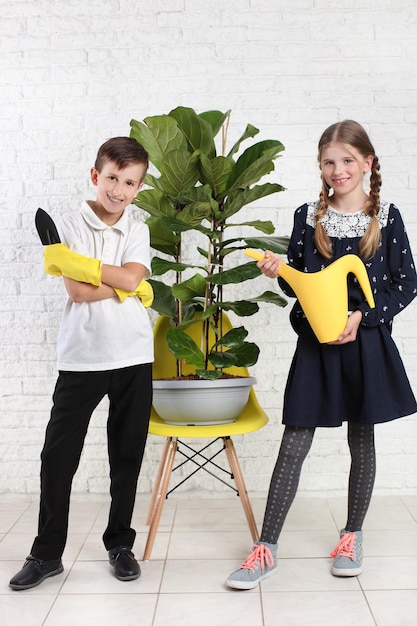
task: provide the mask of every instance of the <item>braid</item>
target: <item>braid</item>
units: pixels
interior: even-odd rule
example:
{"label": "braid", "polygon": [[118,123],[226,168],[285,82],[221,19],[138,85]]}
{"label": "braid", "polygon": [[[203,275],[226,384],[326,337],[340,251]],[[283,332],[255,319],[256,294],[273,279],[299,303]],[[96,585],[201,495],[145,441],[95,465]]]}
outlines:
{"label": "braid", "polygon": [[328,201],[329,197],[328,192],[328,187],[322,175],[322,189],[320,193],[318,209],[315,216],[316,224],[314,239],[318,252],[323,256],[329,260],[332,256],[332,245],[327,233],[321,224],[321,220],[326,213],[328,208]]}
{"label": "braid", "polygon": [[382,185],[382,181],[380,171],[380,166],[378,157],[374,154],[371,172],[370,183],[370,198],[372,201],[376,210],[376,214],[378,214],[380,206],[380,197],[379,192]]}
{"label": "braid", "polygon": [[380,238],[380,229],[379,222],[377,217],[380,209],[380,196],[379,192],[382,184],[380,172],[379,158],[375,155],[373,159],[370,181],[370,190],[369,197],[364,207],[364,212],[371,217],[370,223],[365,233],[361,239],[359,246],[359,253],[366,259],[373,257],[376,253],[379,246]]}

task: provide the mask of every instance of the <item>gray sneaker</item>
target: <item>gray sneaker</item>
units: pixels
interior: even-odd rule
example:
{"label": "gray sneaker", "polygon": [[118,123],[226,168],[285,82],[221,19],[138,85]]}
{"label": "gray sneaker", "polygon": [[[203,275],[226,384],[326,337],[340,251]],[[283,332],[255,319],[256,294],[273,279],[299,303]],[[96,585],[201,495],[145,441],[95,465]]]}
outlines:
{"label": "gray sneaker", "polygon": [[362,531],[349,532],[343,529],[340,534],[340,540],[330,556],[335,559],[331,570],[332,575],[344,577],[356,576],[362,573],[363,569],[362,563],[363,559],[363,550],[362,545],[363,539],[363,535]]}
{"label": "gray sneaker", "polygon": [[277,544],[271,544],[264,542],[256,542],[252,553],[248,556],[239,569],[231,573],[227,579],[225,584],[231,588],[245,590],[251,589],[257,586],[259,582],[276,573],[277,569]]}

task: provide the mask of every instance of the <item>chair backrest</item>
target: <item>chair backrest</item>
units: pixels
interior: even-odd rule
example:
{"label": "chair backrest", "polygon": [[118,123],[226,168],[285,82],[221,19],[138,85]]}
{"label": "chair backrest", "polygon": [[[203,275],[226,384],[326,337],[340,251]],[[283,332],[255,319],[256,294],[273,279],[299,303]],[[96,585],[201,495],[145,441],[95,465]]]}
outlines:
{"label": "chair backrest", "polygon": [[[176,359],[169,350],[166,340],[166,332],[171,327],[169,318],[161,316],[157,319],[154,330],[155,360],[153,366],[153,377],[157,379],[170,377],[176,375]],[[204,352],[203,322],[197,322],[187,328],[185,332],[199,345]],[[248,376],[249,374],[247,367],[232,367],[225,369],[225,372],[239,376]],[[223,313],[223,333],[227,332],[232,329],[232,325],[227,315]],[[195,372],[195,366],[186,364],[183,364],[183,374],[187,375]],[[210,328],[209,337],[209,341],[213,343],[215,342],[213,330]]]}

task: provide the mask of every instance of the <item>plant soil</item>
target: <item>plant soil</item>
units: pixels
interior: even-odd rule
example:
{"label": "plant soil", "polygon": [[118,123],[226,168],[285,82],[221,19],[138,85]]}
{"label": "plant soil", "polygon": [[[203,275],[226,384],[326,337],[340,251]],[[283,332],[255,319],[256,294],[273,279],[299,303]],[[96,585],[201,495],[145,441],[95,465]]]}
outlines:
{"label": "plant soil", "polygon": [[[168,381],[175,380],[204,380],[203,378],[195,374],[189,374],[191,375],[177,376],[163,378],[159,378],[156,380],[164,380]],[[223,372],[221,376],[217,379],[216,380],[226,379],[241,378],[246,378],[249,376],[238,376],[226,373]]]}

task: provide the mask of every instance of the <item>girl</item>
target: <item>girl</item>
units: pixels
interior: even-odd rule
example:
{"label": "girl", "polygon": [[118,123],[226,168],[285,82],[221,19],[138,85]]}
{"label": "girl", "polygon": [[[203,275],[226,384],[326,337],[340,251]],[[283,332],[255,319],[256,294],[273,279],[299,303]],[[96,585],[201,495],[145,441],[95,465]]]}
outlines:
{"label": "girl", "polygon": [[[285,428],[278,458],[272,475],[260,540],[240,568],[230,575],[225,584],[235,589],[250,589],[277,571],[277,542],[288,511],[295,497],[303,462],[309,452],[316,427],[336,427],[347,421],[347,435],[351,458],[348,497],[347,523],[340,534],[340,540],[331,555],[334,559],[331,572],[336,576],[358,576],[362,571],[362,525],[369,506],[375,477],[374,425],[417,412],[417,405],[400,357],[391,335],[393,317],[412,301],[416,294],[417,278],[409,243],[399,211],[394,204],[380,200],[381,177],[378,158],[365,130],[357,122],[346,120],[329,126],[319,141],[318,159],[321,172],[322,188],[318,202],[304,204],[296,210],[293,230],[288,251],[288,265],[305,272],[317,272],[345,254],[356,254],[364,261],[373,291],[376,306],[371,310],[357,281],[350,273],[348,279],[349,317],[345,328],[335,342],[319,344],[297,300],[290,315],[291,324],[299,337],[285,389],[283,416]],[[264,274],[272,278],[277,276],[281,259],[268,250],[258,266]],[[370,171],[370,189],[368,196],[363,189],[363,178]],[[280,286],[287,295],[295,296],[290,287],[280,278]]]}

